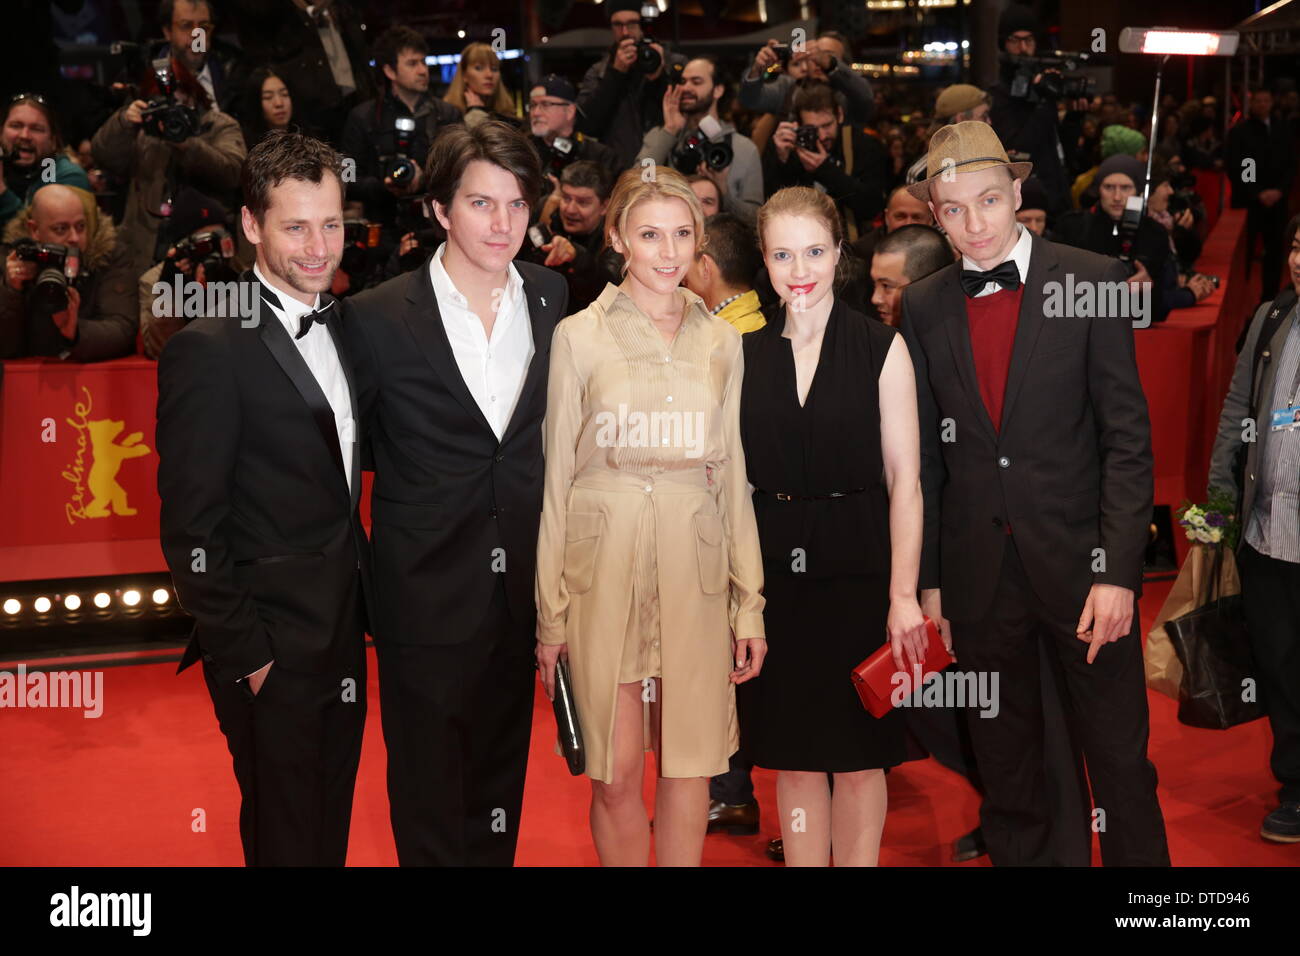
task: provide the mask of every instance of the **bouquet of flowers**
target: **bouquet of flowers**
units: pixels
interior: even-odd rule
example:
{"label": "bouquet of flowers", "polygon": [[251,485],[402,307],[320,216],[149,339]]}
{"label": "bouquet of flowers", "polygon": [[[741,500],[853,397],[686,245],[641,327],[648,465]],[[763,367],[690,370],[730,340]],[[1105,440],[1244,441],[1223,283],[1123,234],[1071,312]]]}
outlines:
{"label": "bouquet of flowers", "polygon": [[1225,544],[1235,550],[1240,532],[1235,513],[1235,500],[1226,492],[1217,488],[1210,488],[1207,502],[1201,506],[1185,501],[1175,514],[1189,541],[1213,545]]}

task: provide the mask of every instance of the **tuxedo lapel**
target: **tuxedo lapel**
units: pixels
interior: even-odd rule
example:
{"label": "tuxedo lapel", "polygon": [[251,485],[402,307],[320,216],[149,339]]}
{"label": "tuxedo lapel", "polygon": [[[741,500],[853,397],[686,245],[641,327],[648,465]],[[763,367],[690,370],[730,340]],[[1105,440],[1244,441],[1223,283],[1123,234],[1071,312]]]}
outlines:
{"label": "tuxedo lapel", "polygon": [[352,429],[351,460],[348,464],[349,485],[352,504],[355,508],[359,498],[361,482],[361,443],[362,439],[358,409],[356,386],[354,381],[352,363],[346,349],[345,340],[340,324],[340,308],[337,303],[327,317],[326,325],[333,340],[347,384],[351,414],[350,419]]}
{"label": "tuxedo lapel", "polygon": [[310,369],[277,316],[272,313],[269,321],[259,323],[259,333],[263,342],[306,403],[338,469],[339,477],[346,481],[344,468],[333,411]]}
{"label": "tuxedo lapel", "polygon": [[1006,434],[1011,412],[1028,369],[1035,344],[1045,320],[1044,308],[1046,295],[1044,289],[1046,283],[1053,280],[1059,268],[1059,262],[1048,242],[1032,236],[1029,269],[1024,286],[1004,396],[1000,432]]}
{"label": "tuxedo lapel", "polygon": [[938,307],[939,314],[945,316],[945,324],[958,375],[971,406],[975,409],[977,418],[992,440],[996,443],[997,435],[980,391],[974,362],[966,304],[967,298],[961,287],[959,279],[960,264],[947,270],[944,280],[938,291],[939,300]]}
{"label": "tuxedo lapel", "polygon": [[493,430],[469,390],[461,374],[443,323],[426,260],[425,264],[409,275],[406,300],[409,306],[403,318],[423,355],[448,390],[475,421],[495,437]]}
{"label": "tuxedo lapel", "polygon": [[534,350],[517,403],[503,435],[502,444],[509,440],[527,415],[527,411],[537,390],[545,387],[549,369],[549,351],[554,323],[549,321],[547,317],[559,305],[544,305],[536,285],[524,277],[523,285],[532,334]]}

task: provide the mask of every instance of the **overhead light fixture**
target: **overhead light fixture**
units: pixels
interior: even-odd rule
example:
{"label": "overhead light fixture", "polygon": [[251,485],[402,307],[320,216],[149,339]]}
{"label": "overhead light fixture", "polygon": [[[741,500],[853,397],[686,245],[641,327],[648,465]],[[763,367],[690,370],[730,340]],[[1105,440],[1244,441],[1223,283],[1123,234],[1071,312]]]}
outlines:
{"label": "overhead light fixture", "polygon": [[76,611],[80,609],[82,602],[78,594],[70,594],[65,597],[63,602],[66,610],[71,611]]}
{"label": "overhead light fixture", "polygon": [[1119,47],[1122,52],[1161,55],[1227,56],[1236,55],[1240,35],[1235,31],[1198,31],[1164,27],[1126,27],[1120,32]]}
{"label": "overhead light fixture", "polygon": [[134,589],[130,589],[123,592],[121,598],[123,604],[129,607],[134,607],[140,603],[141,595],[139,591]]}
{"label": "overhead light fixture", "polygon": [[52,609],[52,601],[47,597],[41,596],[36,598],[33,604],[34,610],[39,614],[46,614]]}
{"label": "overhead light fixture", "polygon": [[93,602],[97,608],[103,609],[108,607],[111,601],[111,598],[109,594],[105,592],[97,592],[93,598]]}
{"label": "overhead light fixture", "polygon": [[152,599],[155,604],[160,605],[167,603],[170,596],[168,591],[164,588],[158,588],[153,591],[152,595]]}
{"label": "overhead light fixture", "polygon": [[16,615],[22,611],[22,603],[15,598],[5,599],[3,606],[4,612],[9,615]]}

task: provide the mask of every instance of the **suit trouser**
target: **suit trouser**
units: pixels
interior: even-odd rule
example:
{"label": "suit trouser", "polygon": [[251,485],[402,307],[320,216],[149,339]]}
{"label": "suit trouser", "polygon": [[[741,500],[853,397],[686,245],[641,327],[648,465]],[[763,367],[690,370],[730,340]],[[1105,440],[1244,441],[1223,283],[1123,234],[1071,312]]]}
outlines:
{"label": "suit trouser", "polygon": [[1280,560],[1261,554],[1243,541],[1238,556],[1245,615],[1257,680],[1260,704],[1268,717],[1273,736],[1270,765],[1272,772],[1281,785],[1279,796],[1282,802],[1300,801],[1300,564]]}
{"label": "suit trouser", "polygon": [[384,641],[377,644],[382,722],[387,751],[390,816],[401,866],[512,866],[517,843],[533,712],[535,663],[535,620],[521,624],[511,619],[502,581],[494,590],[488,612],[476,632],[457,644],[417,645]]}
{"label": "suit trouser", "polygon": [[[1088,866],[1091,858],[1091,835],[1086,823],[1090,804],[1086,776],[1064,689],[1060,684],[1060,674],[1052,666],[1048,655],[1040,653],[1040,674],[1043,716],[1044,760],[1047,800],[1050,810],[1043,865]],[[985,791],[971,740],[969,724],[964,714],[952,707],[911,707],[902,709],[907,730],[936,761],[948,769],[963,776],[983,798]],[[1040,651],[1049,645],[1041,642]],[[961,663],[952,666],[960,671]]]}
{"label": "suit trouser", "polygon": [[1061,678],[1060,685],[1085,759],[1092,790],[1104,865],[1169,865],[1169,857],[1163,819],[1156,793],[1156,770],[1147,757],[1149,720],[1137,607],[1128,635],[1102,647],[1092,665],[1085,663],[1089,645],[1075,637],[1076,609],[1050,612],[1032,590],[1012,536],[1007,536],[1001,571],[990,608],[981,621],[951,621],[955,652],[963,669],[998,675],[998,713],[985,718],[973,707],[966,713],[986,795],[980,818],[991,860],[996,865],[1035,865],[1047,860],[1051,824],[1044,758],[1044,722],[1040,675],[1040,649],[1050,648],[1047,658]]}
{"label": "suit trouser", "polygon": [[346,860],[354,788],[360,757],[366,710],[366,668],[364,634],[359,619],[354,641],[336,656],[341,660],[320,674],[300,673],[275,662],[255,697],[244,681],[217,680],[206,660],[203,672],[222,732],[226,736],[241,794],[240,829],[246,866],[343,866]]}

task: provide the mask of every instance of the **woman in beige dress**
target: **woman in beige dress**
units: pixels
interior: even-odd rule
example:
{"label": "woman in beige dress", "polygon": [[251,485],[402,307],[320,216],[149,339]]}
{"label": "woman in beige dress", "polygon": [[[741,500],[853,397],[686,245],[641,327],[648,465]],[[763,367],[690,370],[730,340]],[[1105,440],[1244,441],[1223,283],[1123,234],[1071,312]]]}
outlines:
{"label": "woman in beige dress", "polygon": [[654,747],[658,768],[654,824],[658,865],[699,865],[707,821],[709,777],[724,772],[739,743],[734,686],[759,674],[765,649],[762,615],[762,565],[738,428],[742,359],[740,335],[680,284],[704,234],[701,206],[683,176],[665,167],[625,171],[612,194],[605,223],[608,242],[627,261],[622,285],[609,284],[592,306],[563,320],[553,336],[545,427],[545,492],[537,563],[538,659],[545,690],[553,698],[556,659],[563,654],[569,662],[593,792],[590,818],[594,842],[603,865],[647,865],[651,828],[641,793],[645,750]]}

